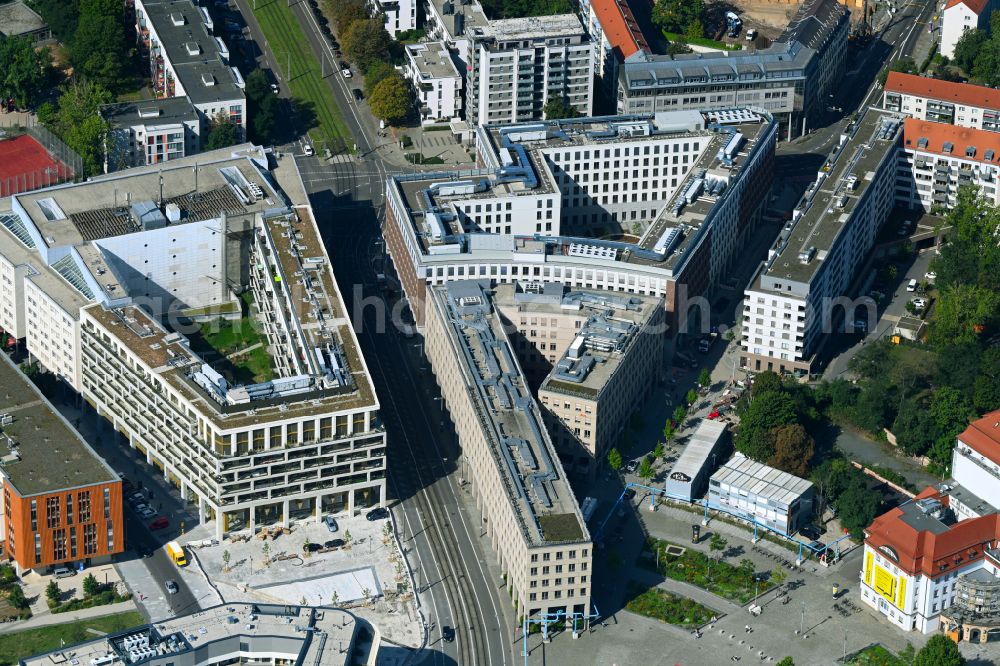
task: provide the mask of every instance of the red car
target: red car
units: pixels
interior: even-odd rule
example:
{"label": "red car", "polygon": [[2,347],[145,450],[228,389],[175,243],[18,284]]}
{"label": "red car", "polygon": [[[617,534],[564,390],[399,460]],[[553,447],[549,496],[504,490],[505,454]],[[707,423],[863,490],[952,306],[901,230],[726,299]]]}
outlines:
{"label": "red car", "polygon": [[149,525],[150,530],[158,530],[163,529],[169,526],[169,519],[164,516],[159,516],[152,521]]}
{"label": "red car", "polygon": [[713,420],[719,417],[719,410],[718,412],[717,410],[710,413],[707,418],[710,420]]}

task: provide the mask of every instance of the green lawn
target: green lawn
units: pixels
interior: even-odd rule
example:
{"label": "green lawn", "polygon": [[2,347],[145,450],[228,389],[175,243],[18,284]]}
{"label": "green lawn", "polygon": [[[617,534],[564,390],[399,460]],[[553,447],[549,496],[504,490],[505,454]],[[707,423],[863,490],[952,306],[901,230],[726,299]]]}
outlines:
{"label": "green lawn", "polygon": [[95,634],[87,631],[88,628],[104,633],[111,633],[146,623],[137,611],[123,613],[17,632],[0,636],[0,666],[6,666],[17,663],[21,658],[58,649],[62,640],[66,646],[96,638]]}
{"label": "green lawn", "polygon": [[880,645],[874,645],[863,650],[848,662],[851,666],[904,666],[906,662],[901,659],[885,648]]}
{"label": "green lawn", "polygon": [[[273,371],[270,358],[266,348],[267,341],[262,337],[250,315],[252,297],[248,291],[241,295],[243,305],[241,319],[234,321],[220,318],[201,325],[199,331],[187,335],[193,351],[230,381],[236,384],[248,384],[264,382],[273,378]],[[225,358],[235,352],[259,345],[246,353],[229,358]]]}
{"label": "green lawn", "polygon": [[769,580],[761,580],[756,586],[754,580],[755,568],[750,560],[744,560],[738,567],[687,547],[680,556],[668,554],[665,550],[670,546],[677,548],[686,548],[676,544],[650,538],[647,546],[654,554],[653,565],[656,561],[655,552],[659,550],[659,573],[672,579],[689,583],[742,605],[754,597],[754,592],[762,593],[774,586]]}
{"label": "green lawn", "polygon": [[658,588],[644,589],[632,582],[629,587],[629,599],[626,605],[626,609],[632,612],[664,622],[685,628],[699,627],[709,621],[715,614],[712,610],[689,599],[677,596]]}
{"label": "green lawn", "polygon": [[[341,146],[349,150],[353,147],[353,139],[345,123],[328,84],[322,77],[322,67],[310,47],[292,10],[284,0],[258,0],[255,15],[264,34],[282,78],[287,80],[299,115],[310,119],[310,137],[317,150],[328,147],[336,154]],[[336,63],[327,62],[326,69],[334,76],[340,76]],[[287,70],[290,64],[291,76],[289,81]]]}

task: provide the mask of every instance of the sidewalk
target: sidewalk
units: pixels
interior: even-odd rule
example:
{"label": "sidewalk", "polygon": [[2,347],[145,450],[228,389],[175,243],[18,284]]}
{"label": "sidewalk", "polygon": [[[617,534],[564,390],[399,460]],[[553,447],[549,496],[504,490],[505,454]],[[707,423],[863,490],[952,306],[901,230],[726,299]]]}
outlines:
{"label": "sidewalk", "polygon": [[138,610],[137,605],[131,600],[123,602],[57,614],[46,612],[26,620],[0,624],[0,634],[6,634],[39,627],[63,624],[79,620],[98,617],[131,611]]}

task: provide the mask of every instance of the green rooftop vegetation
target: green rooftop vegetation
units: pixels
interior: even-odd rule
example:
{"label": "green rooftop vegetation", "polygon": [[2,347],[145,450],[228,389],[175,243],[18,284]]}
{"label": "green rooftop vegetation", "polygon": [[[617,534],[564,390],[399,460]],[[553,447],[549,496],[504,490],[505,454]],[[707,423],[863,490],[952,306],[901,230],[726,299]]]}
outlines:
{"label": "green rooftop vegetation", "polygon": [[129,612],[65,623],[7,634],[0,636],[0,666],[7,666],[18,663],[20,658],[59,649],[63,645],[70,645],[95,639],[100,635],[119,631],[144,624],[144,620],[138,611]]}
{"label": "green rooftop vegetation", "polygon": [[583,397],[592,398],[598,396],[599,390],[575,383],[558,380],[554,380],[550,379],[544,386],[553,391],[576,395]]}
{"label": "green rooftop vegetation", "polygon": [[575,514],[557,514],[553,515],[539,516],[539,523],[543,536],[546,541],[553,542],[570,541],[583,538],[583,534],[580,523]]}
{"label": "green rooftop vegetation", "polygon": [[200,357],[233,384],[251,384],[269,381],[274,375],[270,357],[267,350],[267,341],[260,333],[252,316],[253,294],[248,291],[241,295],[241,317],[237,320],[218,318],[202,324],[197,332],[187,335],[192,348]]}
{"label": "green rooftop vegetation", "polygon": [[538,16],[544,16],[575,13],[575,5],[569,0],[483,0],[482,4],[484,12],[490,20],[501,19],[531,17]]}

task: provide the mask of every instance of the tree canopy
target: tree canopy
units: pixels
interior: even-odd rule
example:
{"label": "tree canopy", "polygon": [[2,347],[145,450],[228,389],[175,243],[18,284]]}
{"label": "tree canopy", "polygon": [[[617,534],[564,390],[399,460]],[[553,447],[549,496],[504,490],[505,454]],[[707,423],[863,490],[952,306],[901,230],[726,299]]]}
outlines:
{"label": "tree canopy", "polygon": [[112,101],[112,96],[101,84],[89,82],[72,82],[64,87],[56,105],[49,103],[42,104],[38,111],[38,118],[45,126],[56,134],[72,149],[80,155],[85,175],[94,175],[103,172],[103,151],[105,138],[110,125],[100,116],[99,111],[102,106]]}
{"label": "tree canopy", "polygon": [[881,499],[878,493],[870,491],[867,487],[865,477],[859,474],[853,477],[837,499],[835,504],[841,525],[856,538],[861,536],[864,530],[874,519],[878,514],[881,503]]}
{"label": "tree canopy", "polygon": [[766,464],[803,478],[808,475],[815,448],[815,444],[813,439],[801,424],[795,423],[777,427],[772,432],[774,444],[774,452],[768,460]]}
{"label": "tree canopy", "polygon": [[962,655],[954,641],[942,634],[934,634],[917,653],[913,661],[913,666],[965,666],[966,660]]}
{"label": "tree canopy", "polygon": [[43,93],[47,92],[50,74],[48,59],[48,49],[35,50],[30,39],[21,37],[0,37],[0,91],[14,97],[19,107],[32,107],[41,101]]}
{"label": "tree canopy", "polygon": [[112,90],[116,89],[121,85],[128,49],[126,45],[124,27],[125,23],[124,4],[119,0],[80,0],[78,24],[71,47],[71,61],[78,72]]}
{"label": "tree canopy", "polygon": [[653,23],[663,30],[675,33],[695,33],[694,23],[700,28],[702,16],[704,12],[704,0],[658,0],[653,7],[652,16]]}
{"label": "tree canopy", "polygon": [[362,0],[325,0],[324,7],[327,13],[331,18],[338,32],[343,35],[350,25],[355,21],[369,19],[366,3]]}
{"label": "tree canopy", "polygon": [[401,76],[395,75],[384,79],[375,86],[369,98],[369,104],[373,114],[391,124],[395,124],[405,119],[412,109],[413,98],[406,82]]}
{"label": "tree canopy", "polygon": [[380,19],[364,19],[353,21],[342,35],[342,42],[345,54],[365,73],[376,61],[388,61],[391,38],[384,28],[384,22]]}
{"label": "tree canopy", "polygon": [[741,416],[740,426],[735,445],[736,449],[748,457],[761,462],[767,462],[775,453],[775,443],[772,431],[776,428],[794,423],[797,419],[794,401],[791,396],[782,391],[767,391],[759,395],[754,387],[752,400]]}
{"label": "tree canopy", "polygon": [[238,140],[238,129],[235,123],[224,113],[221,112],[213,118],[211,125],[205,144],[206,149],[210,150],[227,147],[236,144]]}
{"label": "tree canopy", "polygon": [[569,0],[483,0],[482,4],[484,12],[490,20],[510,18],[520,18],[536,16],[544,16],[562,14],[570,14],[575,12],[575,5]]}
{"label": "tree canopy", "polygon": [[546,103],[543,108],[543,114],[546,119],[553,119],[574,118],[580,116],[579,111],[573,106],[569,104],[567,99],[563,97],[551,97]]}
{"label": "tree canopy", "polygon": [[79,0],[31,0],[31,7],[43,18],[55,37],[63,43],[71,41],[76,31],[79,19],[80,5]]}
{"label": "tree canopy", "polygon": [[364,90],[366,95],[370,96],[376,85],[386,78],[399,75],[397,71],[393,65],[386,61],[376,61],[366,70],[364,78]]}
{"label": "tree canopy", "polygon": [[967,73],[971,73],[977,57],[980,51],[989,40],[989,36],[986,31],[978,29],[965,30],[955,46],[952,62]]}

